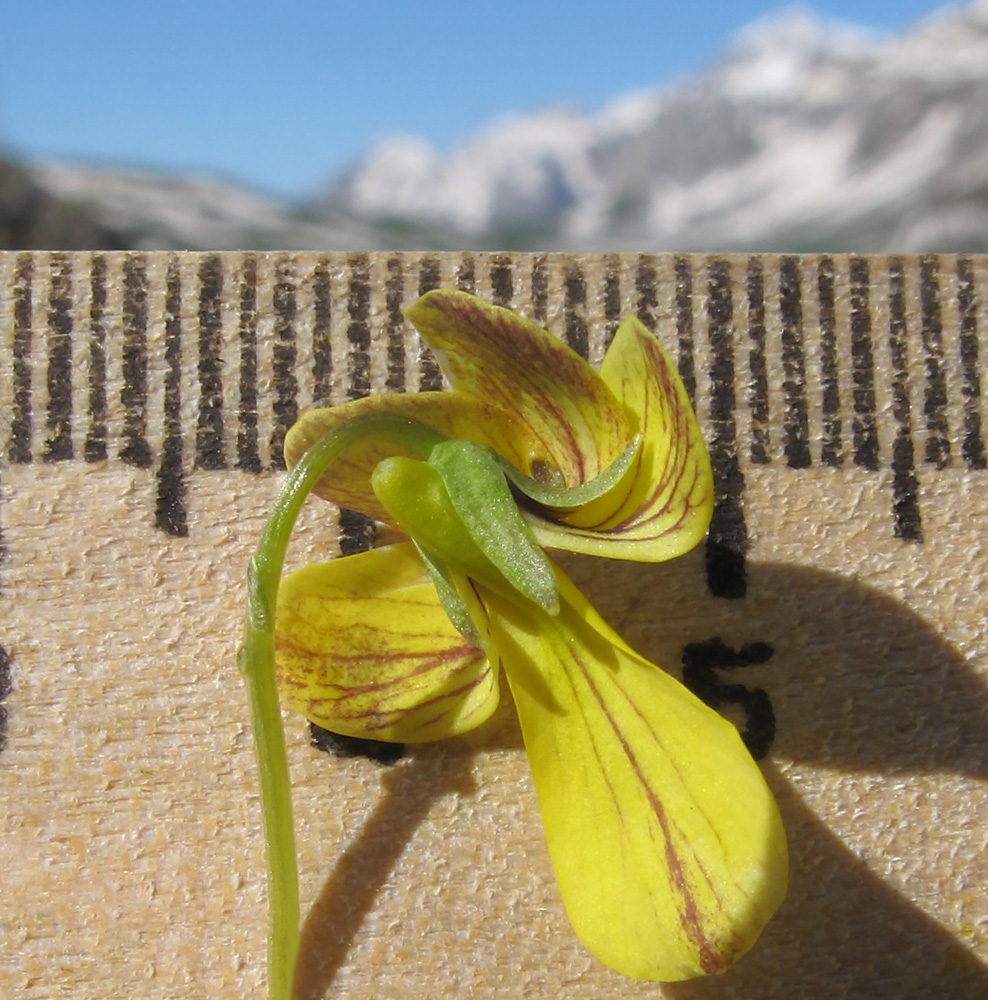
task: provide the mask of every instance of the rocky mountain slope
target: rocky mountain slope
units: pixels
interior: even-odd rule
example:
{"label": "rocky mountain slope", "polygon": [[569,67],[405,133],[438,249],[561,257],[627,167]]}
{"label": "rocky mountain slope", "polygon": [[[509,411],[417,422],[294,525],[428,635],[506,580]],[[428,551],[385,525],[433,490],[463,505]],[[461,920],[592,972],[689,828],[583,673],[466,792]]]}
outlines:
{"label": "rocky mountain slope", "polygon": [[948,9],[898,37],[878,38],[820,20],[798,8],[751,26],[708,72],[664,91],[628,97],[592,116],[562,109],[501,121],[442,155],[418,139],[401,138],[382,144],[325,195],[321,206],[345,206],[370,220],[445,227],[467,241],[496,242],[499,236],[539,245],[570,248],[703,249],[988,249],[988,1]]}

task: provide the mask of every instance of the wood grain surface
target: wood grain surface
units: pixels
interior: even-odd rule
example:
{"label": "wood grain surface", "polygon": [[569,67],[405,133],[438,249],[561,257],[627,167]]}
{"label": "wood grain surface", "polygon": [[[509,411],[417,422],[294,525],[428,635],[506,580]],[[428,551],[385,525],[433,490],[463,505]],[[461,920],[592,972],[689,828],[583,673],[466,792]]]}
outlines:
{"label": "wood grain surface", "polygon": [[[680,561],[651,567],[568,557],[564,566],[605,617],[644,655],[708,693],[767,753],[762,762],[785,816],[793,863],[790,895],[755,949],[722,977],[667,987],[623,979],[586,954],[569,928],[553,879],[512,705],[471,736],[413,750],[391,767],[316,750],[304,721],[287,716],[305,912],[298,997],[778,999],[988,997],[988,517],[984,389],[988,351],[988,259],[927,257],[442,254],[120,254],[0,253],[0,996],[25,1000],[176,997],[263,998],[265,977],[265,872],[250,726],[236,656],[243,614],[245,565],[281,478],[280,442],[302,409],[366,394],[439,387],[438,370],[399,311],[431,286],[462,287],[537,319],[597,364],[620,317],[639,314],[677,358],[711,448],[719,500],[710,540]],[[312,500],[291,547],[293,565],[375,542],[374,526]]]}

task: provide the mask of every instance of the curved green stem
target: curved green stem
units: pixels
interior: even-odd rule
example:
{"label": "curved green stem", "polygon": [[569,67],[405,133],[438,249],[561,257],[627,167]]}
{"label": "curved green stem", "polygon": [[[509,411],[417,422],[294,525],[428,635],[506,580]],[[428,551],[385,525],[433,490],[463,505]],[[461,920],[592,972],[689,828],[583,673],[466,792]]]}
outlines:
{"label": "curved green stem", "polygon": [[239,665],[247,684],[258,766],[267,860],[270,919],[268,958],[269,1000],[289,1000],[299,942],[300,915],[297,866],[288,763],[274,668],[274,623],[277,594],[290,536],[306,496],[343,451],[366,438],[385,438],[427,459],[432,447],[445,439],[432,429],[411,419],[382,415],[369,415],[348,421],[330,431],[312,445],[286,479],[266,523],[248,570],[248,608]]}

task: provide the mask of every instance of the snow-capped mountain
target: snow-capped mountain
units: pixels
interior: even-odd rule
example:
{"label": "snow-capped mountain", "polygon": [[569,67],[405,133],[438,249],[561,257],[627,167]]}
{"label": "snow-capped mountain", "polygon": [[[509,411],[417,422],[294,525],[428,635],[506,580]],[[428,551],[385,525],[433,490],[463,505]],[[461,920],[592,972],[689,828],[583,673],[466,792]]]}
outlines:
{"label": "snow-capped mountain", "polygon": [[417,137],[399,137],[382,143],[330,190],[319,206],[350,210],[370,222],[445,229],[451,242],[491,245],[503,241],[543,248],[726,249],[988,249],[988,0],[948,9],[899,36],[881,37],[823,21],[799,7],[751,25],[706,73],[664,90],[632,95],[592,115],[565,108],[503,119],[442,154]]}
{"label": "snow-capped mountain", "polygon": [[443,156],[419,136],[398,136],[385,141],[371,151],[360,167],[335,188],[328,199],[364,216],[407,218],[476,233],[539,219],[554,218],[600,195],[609,150],[645,129],[654,116],[657,102],[653,94],[625,99],[595,116],[586,116],[571,108],[552,108],[532,115],[506,117]]}
{"label": "snow-capped mountain", "polygon": [[[898,36],[876,36],[846,25],[824,22],[806,9],[792,8],[749,26],[705,72],[664,88],[629,94],[593,114],[567,107],[506,116],[442,152],[416,136],[397,136],[380,144],[318,197],[292,206],[214,179],[55,164],[33,165],[30,181],[48,202],[80,211],[122,246],[146,249],[345,249],[460,248],[690,250],[988,251],[988,0],[942,10]],[[23,219],[6,229],[25,232]]]}

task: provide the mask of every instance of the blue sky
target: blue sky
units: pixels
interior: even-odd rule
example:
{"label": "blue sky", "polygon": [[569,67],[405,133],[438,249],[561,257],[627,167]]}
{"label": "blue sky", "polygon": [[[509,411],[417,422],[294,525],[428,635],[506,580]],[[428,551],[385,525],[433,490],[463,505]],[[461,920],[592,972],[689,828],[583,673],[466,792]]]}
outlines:
{"label": "blue sky", "polygon": [[[671,81],[706,66],[741,27],[787,5],[769,0],[708,0],[701,4],[639,0],[416,0],[239,0],[170,0],[162,4],[128,0],[12,0],[1,17],[4,43],[0,52],[0,150],[27,158],[50,157],[215,173],[275,194],[294,196],[309,193],[358,156],[376,138],[399,131],[420,134],[443,147],[500,114],[566,102],[594,110],[622,92]],[[820,15],[894,32],[945,5],[941,0],[819,0],[808,5]]]}

